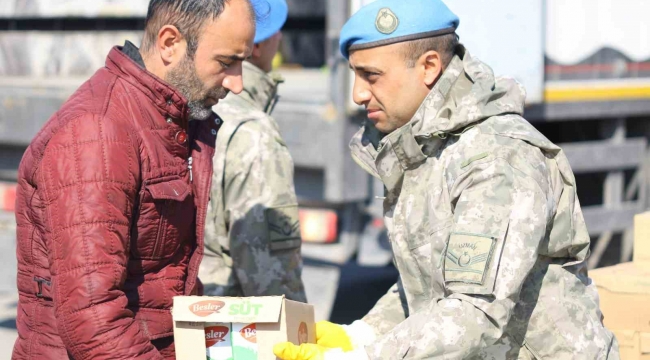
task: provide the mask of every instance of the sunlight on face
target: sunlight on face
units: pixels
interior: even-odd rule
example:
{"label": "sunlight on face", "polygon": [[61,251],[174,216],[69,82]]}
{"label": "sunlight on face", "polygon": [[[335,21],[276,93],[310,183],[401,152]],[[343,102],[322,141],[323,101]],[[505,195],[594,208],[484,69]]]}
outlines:
{"label": "sunlight on face", "polygon": [[241,0],[227,2],[223,12],[216,20],[208,20],[199,36],[196,53],[191,56],[186,55],[166,76],[166,80],[175,87],[186,97],[190,111],[190,117],[197,120],[207,119],[212,113],[211,108],[227,95],[231,91],[237,94],[243,90],[242,71],[242,62],[251,55],[255,30],[255,26],[250,13],[251,9],[245,1]]}
{"label": "sunlight on face", "polygon": [[350,55],[350,66],[354,72],[355,78],[353,92],[353,100],[357,104],[365,107],[368,113],[368,119],[374,122],[377,129],[383,133],[390,133],[409,122],[430,90],[424,82],[424,68],[419,66],[408,67],[402,48],[403,44],[398,43],[390,45],[354,51]]}

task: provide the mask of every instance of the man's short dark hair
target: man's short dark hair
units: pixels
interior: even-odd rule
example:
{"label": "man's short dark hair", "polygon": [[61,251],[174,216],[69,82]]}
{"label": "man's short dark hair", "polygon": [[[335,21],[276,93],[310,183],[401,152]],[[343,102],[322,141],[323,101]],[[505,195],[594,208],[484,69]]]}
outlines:
{"label": "man's short dark hair", "polygon": [[[226,3],[233,0],[151,0],[149,4],[147,15],[145,22],[145,32],[141,47],[143,52],[148,52],[153,48],[157,40],[158,33],[163,26],[168,25],[174,25],[186,39],[188,46],[187,52],[189,56],[193,57],[198,46],[199,37],[203,26],[208,19],[213,20],[218,18],[224,10]],[[250,20],[254,21],[255,13],[252,6],[248,0],[244,0],[249,4],[253,18]]]}
{"label": "man's short dark hair", "polygon": [[451,61],[459,44],[459,37],[455,32],[450,34],[416,40],[405,43],[404,48],[404,55],[408,67],[413,67],[418,59],[424,54],[429,51],[435,51],[439,53],[443,64],[443,68],[447,67]]}

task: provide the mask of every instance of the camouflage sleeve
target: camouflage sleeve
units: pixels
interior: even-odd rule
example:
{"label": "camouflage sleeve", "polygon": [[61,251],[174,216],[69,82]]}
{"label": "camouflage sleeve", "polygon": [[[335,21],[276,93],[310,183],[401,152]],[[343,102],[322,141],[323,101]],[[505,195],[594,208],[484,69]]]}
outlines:
{"label": "camouflage sleeve", "polygon": [[388,291],[362,319],[365,323],[372,327],[376,336],[379,337],[387,333],[397,325],[404,321],[406,317],[399,293],[398,284],[394,284]]}
{"label": "camouflage sleeve", "polygon": [[527,278],[536,263],[538,247],[544,238],[550,210],[545,192],[536,179],[542,179],[547,170],[537,168],[534,177],[526,174],[510,165],[509,161],[491,156],[463,170],[450,185],[451,202],[456,204],[453,213],[453,228],[447,246],[444,264],[445,298],[432,298],[429,304],[397,326],[366,349],[371,359],[400,359],[405,357],[417,359],[443,359],[490,358],[482,352],[485,347],[503,343],[504,359],[510,346],[502,336],[515,310],[515,305],[521,295],[523,281],[536,281]]}
{"label": "camouflage sleeve", "polygon": [[258,296],[283,295],[292,300],[306,302],[306,296],[301,278],[302,264],[300,249],[301,243],[297,201],[293,181],[293,163],[287,148],[280,138],[263,128],[255,120],[241,125],[234,134],[226,153],[226,163],[224,183],[224,200],[233,270],[235,277],[239,283],[244,296]]}

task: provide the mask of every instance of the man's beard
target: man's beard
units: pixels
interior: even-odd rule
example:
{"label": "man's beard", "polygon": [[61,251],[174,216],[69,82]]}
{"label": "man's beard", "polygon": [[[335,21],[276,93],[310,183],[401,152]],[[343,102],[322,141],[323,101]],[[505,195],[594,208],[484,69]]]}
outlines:
{"label": "man's beard", "polygon": [[184,59],[175,67],[168,72],[165,79],[168,83],[177,89],[188,101],[189,116],[191,120],[207,120],[212,114],[211,105],[205,105],[208,99],[218,100],[224,98],[228,92],[225,88],[221,87],[211,89],[207,89],[203,82],[199,79],[193,59],[187,54]]}

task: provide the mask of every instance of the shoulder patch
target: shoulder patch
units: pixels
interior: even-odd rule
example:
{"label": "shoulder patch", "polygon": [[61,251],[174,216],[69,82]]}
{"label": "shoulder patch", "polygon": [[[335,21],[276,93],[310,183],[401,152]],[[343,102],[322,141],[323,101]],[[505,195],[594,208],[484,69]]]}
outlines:
{"label": "shoulder patch", "polygon": [[446,250],[444,270],[445,282],[458,282],[483,285],[485,278],[496,242],[496,238],[485,235],[480,235],[461,233],[452,233]]}
{"label": "shoulder patch", "polygon": [[280,250],[294,248],[301,245],[301,238],[298,205],[291,205],[266,209],[265,213],[267,222],[271,250]]}

